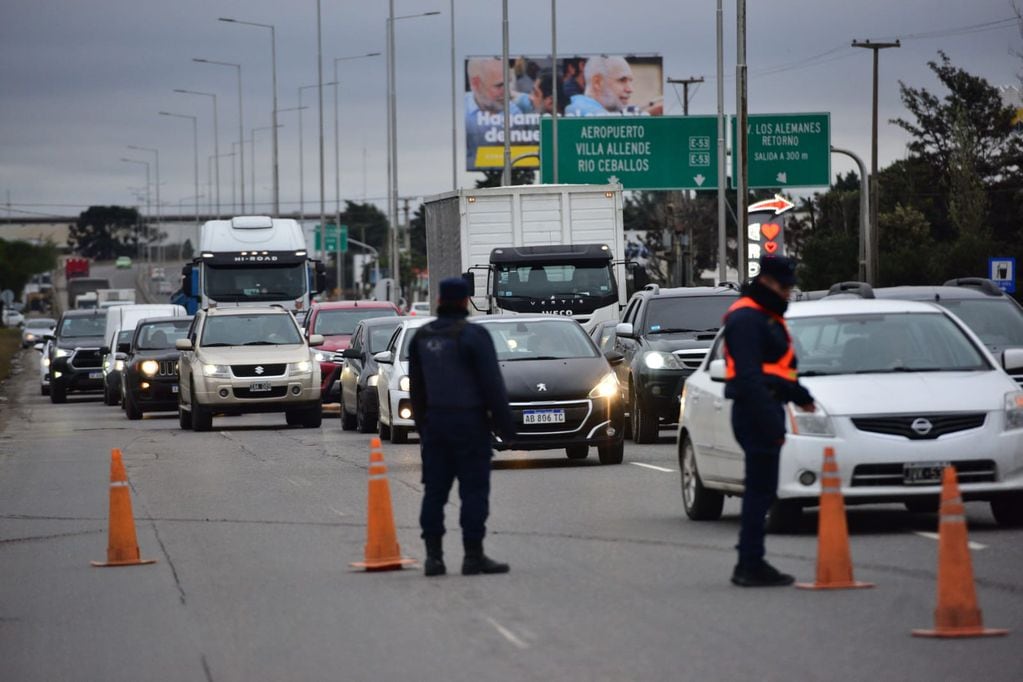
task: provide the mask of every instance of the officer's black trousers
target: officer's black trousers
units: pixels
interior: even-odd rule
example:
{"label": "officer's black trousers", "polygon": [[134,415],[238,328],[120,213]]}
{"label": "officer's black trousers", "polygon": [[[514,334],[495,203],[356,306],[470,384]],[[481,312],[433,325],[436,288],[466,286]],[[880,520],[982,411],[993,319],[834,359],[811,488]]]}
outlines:
{"label": "officer's black trousers", "polygon": [[781,420],[780,432],[784,434],[784,411],[780,404],[773,404],[766,410],[753,408],[736,400],[732,410],[732,426],[735,437],[744,452],[745,470],[744,493],[742,501],[740,534],[737,547],[740,565],[753,565],[764,559],[765,549],[766,516],[776,497],[778,484],[780,450],[783,442],[764,435],[779,433],[778,423],[765,424],[764,419]]}
{"label": "officer's black trousers", "polygon": [[423,538],[445,534],[444,511],[453,482],[458,479],[461,504],[460,520],[464,541],[481,541],[485,535],[485,523],[488,516],[491,461],[492,454],[490,429],[483,412],[449,411],[428,411],[425,427],[420,435],[423,470],[422,482],[425,488],[420,517]]}

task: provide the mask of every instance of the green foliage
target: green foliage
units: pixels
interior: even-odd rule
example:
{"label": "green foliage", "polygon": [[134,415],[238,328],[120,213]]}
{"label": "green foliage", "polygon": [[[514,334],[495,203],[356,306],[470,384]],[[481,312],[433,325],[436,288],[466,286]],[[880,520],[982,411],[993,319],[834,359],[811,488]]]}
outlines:
{"label": "green foliage", "polygon": [[51,243],[36,245],[23,241],[7,241],[0,238],[0,290],[11,289],[19,298],[25,285],[34,274],[50,271],[56,268],[57,251],[55,245]]}
{"label": "green foliage", "polygon": [[[499,169],[488,170],[480,171],[484,177],[475,181],[475,187],[478,188],[498,187],[502,186],[503,170]],[[534,184],[537,170],[528,168],[512,168],[511,185],[519,185]]]}
{"label": "green foliage", "polygon": [[912,285],[933,284],[942,277],[946,260],[946,246],[935,242],[930,238],[931,227],[922,213],[913,207],[907,207],[900,204],[895,207],[893,211],[879,214],[880,241],[879,246],[879,271],[877,279],[880,286]]}
{"label": "green foliage", "polygon": [[836,282],[857,280],[857,266],[858,239],[857,235],[835,230],[821,230],[808,239],[802,251],[799,270],[800,288],[805,291],[826,289]]}
{"label": "green foliage", "polygon": [[137,251],[137,244],[148,236],[147,228],[141,224],[141,218],[136,208],[116,206],[92,206],[82,212],[74,225],[69,228],[68,245],[72,251],[82,256],[100,260],[110,260],[122,255],[134,255]]}

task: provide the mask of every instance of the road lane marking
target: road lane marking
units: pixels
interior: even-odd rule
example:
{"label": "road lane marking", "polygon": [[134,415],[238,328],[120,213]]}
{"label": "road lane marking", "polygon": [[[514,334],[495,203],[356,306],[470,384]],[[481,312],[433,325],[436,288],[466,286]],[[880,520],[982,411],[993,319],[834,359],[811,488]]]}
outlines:
{"label": "road lane marking", "polygon": [[521,639],[512,632],[490,617],[486,617],[487,622],[493,626],[505,639],[518,648],[524,650],[529,648],[529,644]]}
{"label": "road lane marking", "polygon": [[671,473],[675,473],[676,470],[639,462],[630,462],[630,464],[637,466],[654,470],[662,472]]}
{"label": "road lane marking", "polygon": [[343,517],[347,515],[343,512],[330,505],[328,505],[328,509],[329,509],[337,515]]}
{"label": "road lane marking", "polygon": [[[922,537],[931,539],[936,541],[940,539],[938,533],[919,531],[914,533]],[[982,550],[987,548],[989,546],[972,541],[968,541],[968,547],[972,550]]]}

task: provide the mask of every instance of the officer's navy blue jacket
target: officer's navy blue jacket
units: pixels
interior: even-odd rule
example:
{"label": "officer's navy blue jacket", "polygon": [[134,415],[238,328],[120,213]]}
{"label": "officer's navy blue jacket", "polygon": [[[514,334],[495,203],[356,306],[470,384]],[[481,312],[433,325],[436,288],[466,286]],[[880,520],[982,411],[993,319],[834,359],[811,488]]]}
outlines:
{"label": "officer's navy blue jacket", "polygon": [[[806,388],[797,382],[787,381],[779,377],[763,374],[762,363],[778,362],[788,349],[789,343],[784,327],[771,316],[753,308],[741,308],[727,314],[724,336],[728,351],[734,361],[735,377],[726,383],[725,397],[734,400],[740,409],[749,410],[760,417],[759,421],[765,429],[775,432],[763,434],[771,439],[781,439],[785,436],[784,420],[777,420],[777,404],[791,401],[800,406],[813,402],[813,398]],[[770,289],[755,281],[741,292],[768,310],[782,316],[787,308],[787,302]]]}

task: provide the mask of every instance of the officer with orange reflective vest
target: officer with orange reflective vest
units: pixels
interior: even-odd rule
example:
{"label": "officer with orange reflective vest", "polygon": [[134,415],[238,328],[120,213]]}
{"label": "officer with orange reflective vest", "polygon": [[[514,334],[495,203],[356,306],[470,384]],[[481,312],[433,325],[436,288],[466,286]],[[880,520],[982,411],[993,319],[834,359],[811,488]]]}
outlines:
{"label": "officer with orange reflective vest", "polygon": [[731,420],[735,438],[744,451],[745,477],[738,548],[738,561],[731,579],[734,584],[746,587],[790,585],[793,581],[793,576],[782,573],[765,561],[764,539],[767,513],[776,499],[780,452],[786,436],[784,403],[792,402],[809,412],[815,411],[814,398],[797,380],[797,361],[784,316],[791,291],[796,282],[795,262],[783,257],[764,257],[760,263],[760,272],[742,291],[742,295],[729,309],[725,317],[724,329],[726,372],[725,397],[733,401]]}

